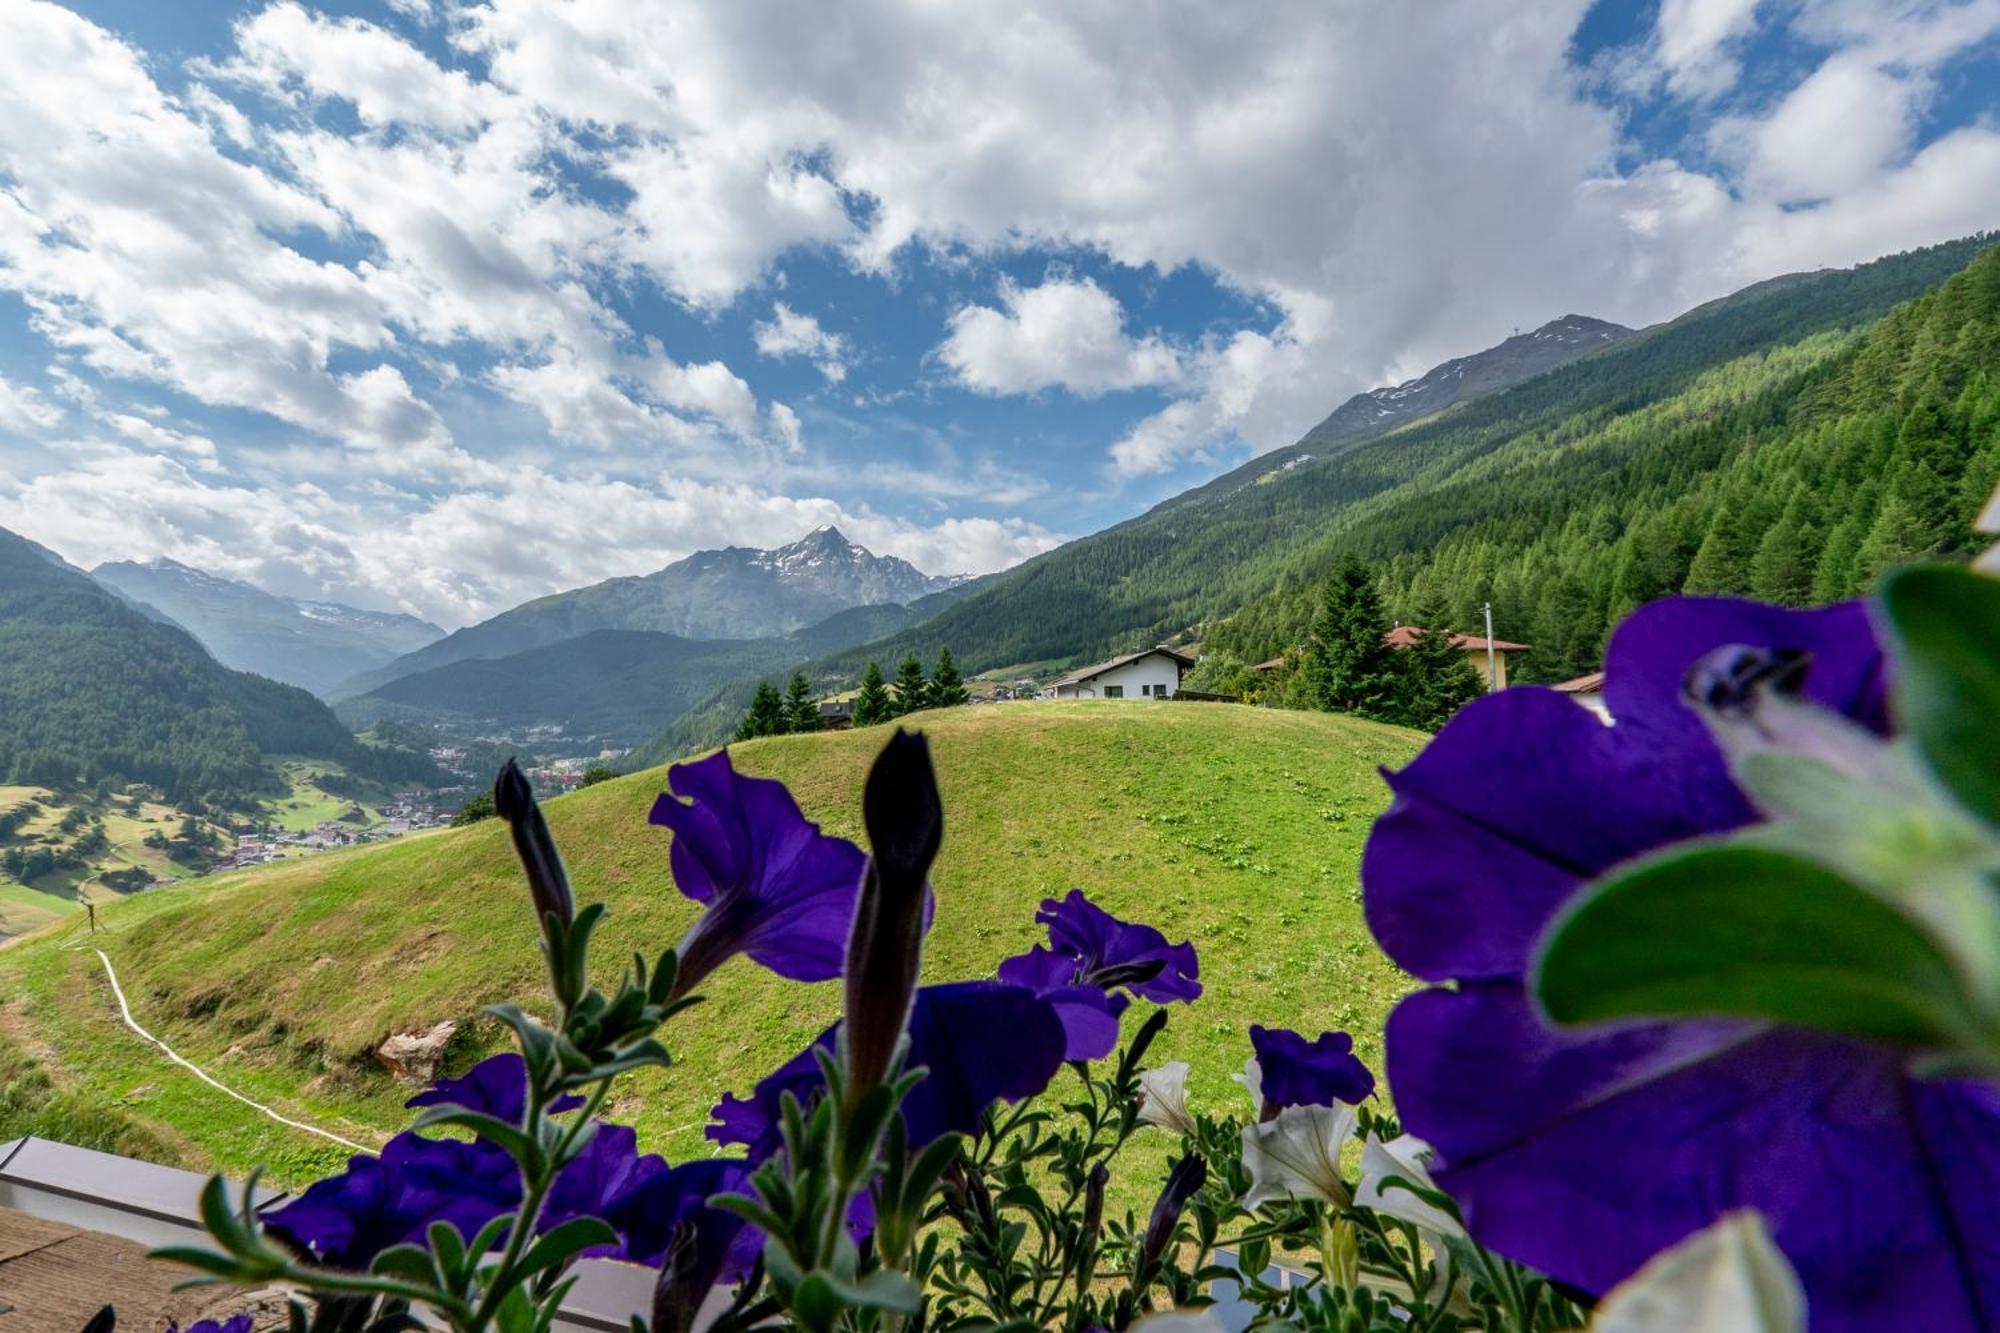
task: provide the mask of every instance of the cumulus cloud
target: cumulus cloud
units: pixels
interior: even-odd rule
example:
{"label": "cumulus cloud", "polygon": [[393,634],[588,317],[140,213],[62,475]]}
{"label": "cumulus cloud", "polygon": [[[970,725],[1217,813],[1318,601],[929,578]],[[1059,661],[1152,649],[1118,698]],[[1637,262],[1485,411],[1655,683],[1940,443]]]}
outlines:
{"label": "cumulus cloud", "polygon": [[1655,22],[1656,54],[1670,90],[1677,95],[1691,97],[1709,96],[1724,91],[1736,82],[1740,68],[1730,48],[1754,29],[1759,0],[1662,0]]}
{"label": "cumulus cloud", "polygon": [[[67,407],[28,388],[33,370],[0,384],[0,428],[39,437],[87,416],[102,433],[9,453],[7,513],[88,547],[116,532],[77,488],[133,499],[104,461],[124,458],[157,491],[126,539],[190,557],[244,542],[271,542],[284,577],[344,579],[450,620],[602,572],[633,572],[673,552],[828,522],[934,568],[977,569],[1032,553],[1053,536],[996,508],[1047,491],[1046,478],[980,487],[991,460],[818,457],[796,411],[758,395],[758,361],[732,365],[700,338],[733,320],[760,356],[808,358],[831,383],[874,372],[792,292],[757,320],[790,255],[810,251],[901,297],[919,269],[975,274],[1002,257],[1196,275],[1241,299],[1208,329],[1171,338],[1136,326],[1107,289],[1069,269],[947,312],[933,364],[979,395],[1159,391],[1168,401],[1099,437],[1115,478],[1287,443],[1354,389],[1397,380],[1569,309],[1644,323],[1778,271],[1859,260],[2000,220],[2000,129],[1980,118],[1942,135],[1930,126],[1947,65],[2000,31],[2000,0],[1662,1],[1652,31],[1622,58],[1697,120],[1690,153],[1647,150],[1571,56],[1587,0],[1457,0],[1367,7],[1275,0],[1253,25],[1227,6],[1161,4],[1135,44],[1129,13],[1034,0],[1011,6],[854,0],[834,19],[812,0],[633,6],[620,0],[397,1],[405,32],[287,0],[245,12],[223,49],[180,70],[46,0],[0,8],[0,289],[22,304]],[[1788,25],[1812,66],[1751,97],[1741,86],[1759,25]],[[511,539],[538,513],[558,535],[504,549],[473,531],[483,521]],[[256,498],[306,484],[291,526]],[[877,403],[910,386],[875,383],[849,396]],[[866,478],[884,479],[880,511],[856,498]],[[140,411],[147,396],[171,396],[172,420]],[[230,429],[182,412],[188,402],[214,409]]]}
{"label": "cumulus cloud", "polygon": [[30,385],[12,381],[0,375],[0,429],[24,434],[52,429],[62,420],[62,410],[57,406],[47,401],[37,389]]}
{"label": "cumulus cloud", "polygon": [[811,360],[829,383],[839,383],[846,377],[848,370],[848,352],[845,337],[825,330],[814,316],[795,311],[782,301],[773,303],[771,320],[757,323],[753,328],[754,342],[760,354],[774,358],[797,356]]}
{"label": "cumulus cloud", "polygon": [[1029,289],[1004,281],[999,292],[1003,310],[972,304],[956,310],[949,319],[949,334],[936,353],[965,387],[987,394],[1030,393],[1057,386],[1089,398],[1111,391],[1172,383],[1181,376],[1180,358],[1173,348],[1157,336],[1131,337],[1124,327],[1124,313],[1117,299],[1089,279],[1052,279]]}

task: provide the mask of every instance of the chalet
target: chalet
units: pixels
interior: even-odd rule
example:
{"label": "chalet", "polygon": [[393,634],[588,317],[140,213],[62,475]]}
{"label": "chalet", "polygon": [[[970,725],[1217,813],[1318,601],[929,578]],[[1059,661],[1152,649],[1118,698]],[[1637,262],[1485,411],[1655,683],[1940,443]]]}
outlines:
{"label": "chalet", "polygon": [[1046,697],[1065,699],[1171,698],[1179,692],[1182,675],[1196,664],[1193,659],[1162,646],[1157,646],[1076,671],[1057,680],[1045,692]]}
{"label": "chalet", "polygon": [[[1508,672],[1507,659],[1509,654],[1532,651],[1529,645],[1471,635],[1454,633],[1449,636],[1453,645],[1468,655],[1468,659],[1483,682],[1488,679],[1488,655],[1489,643],[1492,650],[1493,679],[1487,683],[1489,692],[1506,688]],[[1384,636],[1384,642],[1392,648],[1403,649],[1414,645],[1418,635],[1427,632],[1417,627],[1399,625]],[[1252,669],[1261,672],[1273,671],[1284,665],[1286,659],[1282,656],[1256,663]]]}
{"label": "chalet", "polygon": [[826,701],[819,704],[819,715],[820,725],[823,730],[842,730],[851,729],[854,723],[854,698]]}
{"label": "chalet", "polygon": [[1610,716],[1604,700],[1605,672],[1599,671],[1551,686],[1555,691],[1568,695],[1578,703],[1598,715],[1603,721],[1610,722]]}

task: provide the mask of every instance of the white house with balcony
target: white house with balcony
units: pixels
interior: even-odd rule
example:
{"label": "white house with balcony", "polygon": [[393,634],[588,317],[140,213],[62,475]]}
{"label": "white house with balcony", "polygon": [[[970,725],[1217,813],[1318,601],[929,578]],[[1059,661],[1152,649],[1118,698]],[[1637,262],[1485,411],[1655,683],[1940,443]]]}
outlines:
{"label": "white house with balcony", "polygon": [[1054,682],[1045,692],[1045,696],[1057,699],[1168,699],[1178,693],[1183,674],[1196,665],[1193,659],[1164,647],[1154,647],[1073,672]]}

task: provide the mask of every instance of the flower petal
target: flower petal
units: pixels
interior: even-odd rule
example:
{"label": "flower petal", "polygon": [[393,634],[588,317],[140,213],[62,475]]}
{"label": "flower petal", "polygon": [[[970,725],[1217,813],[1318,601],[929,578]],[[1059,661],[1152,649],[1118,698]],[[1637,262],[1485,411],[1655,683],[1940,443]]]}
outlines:
{"label": "flower petal", "polygon": [[1250,1035],[1259,1071],[1259,1088],[1266,1107],[1301,1105],[1325,1105],[1340,1102],[1358,1104],[1373,1093],[1375,1080],[1372,1072],[1352,1053],[1353,1041],[1347,1033],[1329,1030],[1310,1042],[1296,1032],[1251,1025]]}
{"label": "flower petal", "polygon": [[[1043,1092],[1062,1065],[1070,1039],[1055,1004],[1025,988],[977,980],[919,989],[910,1017],[908,1067],[928,1070],[903,1103],[911,1144],[920,1146],[948,1133],[976,1133],[985,1109],[996,1101],[1014,1101]],[[810,1046],[757,1084],[749,1100],[728,1096],[715,1108],[707,1136],[723,1144],[748,1144],[750,1161],[759,1161],[777,1148],[781,1095],[788,1090],[803,1103],[825,1086]],[[832,1050],[838,1024],[816,1037],[812,1045]]]}
{"label": "flower petal", "polygon": [[[1663,750],[1621,726],[1607,727],[1567,697],[1543,688],[1519,687],[1479,698],[1458,713],[1412,763],[1387,778],[1396,798],[1368,837],[1362,864],[1365,912],[1377,940],[1398,965],[1427,980],[1517,975],[1525,968],[1534,940],[1555,910],[1586,880],[1623,860],[1670,841],[1735,827],[1753,819],[1753,809],[1728,781],[1717,749],[1696,719],[1674,748]],[[1713,770],[1715,781],[1702,786],[1687,779],[1692,769]]]}
{"label": "flower petal", "polygon": [[[2000,1140],[2000,1105],[1960,1084],[1912,1082],[1895,1053],[1870,1045],[1798,1031],[1719,1022],[1635,1025],[1577,1035],[1548,1030],[1517,985],[1469,982],[1457,991],[1425,990],[1400,1004],[1388,1024],[1389,1074],[1396,1105],[1408,1128],[1437,1147],[1432,1169],[1440,1187],[1458,1199],[1473,1237],[1501,1253],[1591,1291],[1604,1291],[1662,1250],[1735,1208],[1761,1211],[1812,1297],[1814,1333],[1851,1333],[1895,1327],[1969,1331],[1992,1326],[2000,1308],[1992,1259],[2000,1242],[2000,1213],[1991,1201],[1993,1143]],[[1970,1166],[1966,1184],[1945,1184]]]}
{"label": "flower petal", "polygon": [[1242,1205],[1252,1211],[1266,1202],[1288,1198],[1318,1200],[1344,1207],[1352,1200],[1340,1166],[1341,1149],[1353,1133],[1358,1116],[1356,1108],[1345,1104],[1336,1106],[1296,1106],[1284,1108],[1273,1120],[1245,1126],[1242,1131],[1243,1165],[1251,1176],[1251,1185]]}
{"label": "flower petal", "polygon": [[865,858],[855,844],[823,833],[803,815],[784,783],[735,774],[726,751],[669,769],[669,786],[687,802],[662,794],[648,819],[673,831],[670,862],[677,886],[686,896],[709,907],[681,943],[682,989],[692,986],[730,956],[741,953],[782,976],[799,981],[823,981],[840,975]]}

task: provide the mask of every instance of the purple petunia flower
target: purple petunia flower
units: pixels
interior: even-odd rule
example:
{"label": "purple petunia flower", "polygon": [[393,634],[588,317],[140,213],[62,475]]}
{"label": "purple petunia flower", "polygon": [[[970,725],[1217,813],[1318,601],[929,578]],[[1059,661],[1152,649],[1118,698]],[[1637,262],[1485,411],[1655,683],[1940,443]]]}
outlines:
{"label": "purple petunia flower", "polygon": [[679,944],[676,994],[685,994],[737,952],[791,980],[820,981],[838,977],[866,857],[852,842],[821,833],[803,814],[783,782],[736,775],[726,749],[701,760],[675,765],[668,772],[673,795],[660,794],[648,819],[673,831],[669,863],[679,891],[707,908]]}
{"label": "purple petunia flower", "polygon": [[264,1221],[273,1233],[315,1256],[320,1263],[338,1269],[365,1271],[378,1253],[401,1243],[421,1243],[432,1222],[449,1220],[463,1236],[469,1237],[507,1205],[495,1206],[483,1192],[460,1194],[414,1178],[403,1166],[373,1157],[356,1155],[342,1174],[313,1183],[299,1198],[265,1214]]}
{"label": "purple petunia flower", "polygon": [[1641,608],[1618,629],[1606,657],[1610,727],[1552,690],[1517,688],[1474,701],[1391,784],[1396,799],[1373,831],[1362,864],[1369,924],[1392,959],[1435,986],[1402,1002],[1387,1025],[1388,1076],[1404,1126],[1434,1147],[1435,1181],[1458,1199],[1473,1236],[1500,1252],[1588,1290],[1603,1291],[1662,1250],[1735,1208],[1760,1210],[1808,1290],[1816,1333],[1919,1327],[1951,1333],[2000,1326],[2000,1098],[1992,1085],[1920,1076],[1904,1053],[1867,1042],[1743,1021],[1632,1022],[1582,1031],[1555,1031],[1538,1014],[1523,982],[1539,932],[1574,893],[1610,867],[1674,841],[1731,830],[1758,818],[1681,687],[1691,664],[1729,645],[1810,656],[1800,695],[1883,733],[1888,729],[1883,660],[1860,605],[1796,612],[1733,600],[1681,599]]}
{"label": "purple petunia flower", "polygon": [[695,1271],[705,1278],[703,1290],[717,1281],[735,1283],[745,1276],[764,1241],[763,1233],[748,1226],[738,1215],[709,1206],[708,1201],[718,1194],[745,1192],[751,1167],[743,1160],[705,1159],[657,1170],[610,1200],[598,1214],[623,1237],[623,1248],[617,1257],[646,1265],[659,1265],[678,1223],[691,1222],[696,1226],[699,1260]]}
{"label": "purple petunia flower", "polygon": [[1201,994],[1196,954],[1190,942],[1170,946],[1161,932],[1148,925],[1120,921],[1091,902],[1080,890],[1072,890],[1064,900],[1044,899],[1035,919],[1049,928],[1050,944],[1002,961],[996,974],[1001,982],[1031,988],[1056,1005],[1069,1037],[1065,1059],[1090,1061],[1108,1054],[1116,1045],[1119,1018],[1129,1002],[1120,989],[1158,1003],[1191,1002]]}
{"label": "purple petunia flower", "polygon": [[[425,1244],[430,1224],[447,1220],[468,1240],[491,1219],[520,1206],[519,1167],[501,1148],[482,1140],[433,1139],[408,1131],[389,1140],[378,1157],[353,1156],[345,1173],[312,1184],[300,1197],[264,1215],[271,1229],[332,1267],[364,1271],[379,1252],[399,1243]],[[542,1232],[576,1216],[598,1216],[610,1222],[621,1237],[617,1244],[593,1248],[588,1254],[655,1262],[664,1244],[659,1227],[634,1200],[666,1198],[659,1179],[672,1174],[682,1190],[698,1185],[702,1172],[669,1167],[661,1156],[638,1153],[635,1133],[628,1127],[600,1122],[583,1152],[558,1175],[537,1224]],[[452,1103],[515,1122],[525,1104],[525,1066],[517,1055],[503,1055],[484,1061],[462,1078],[441,1080],[433,1089],[410,1099],[411,1106]],[[726,1183],[707,1193],[734,1188]]]}
{"label": "purple petunia flower", "polygon": [[1375,1080],[1371,1072],[1354,1054],[1351,1035],[1331,1030],[1310,1042],[1296,1032],[1251,1025],[1250,1034],[1254,1055],[1239,1078],[1250,1091],[1261,1120],[1270,1121],[1286,1106],[1358,1104],[1374,1093]]}
{"label": "purple petunia flower", "polygon": [[[519,1124],[526,1109],[526,1067],[521,1055],[504,1053],[483,1060],[461,1077],[438,1079],[431,1088],[408,1099],[404,1104],[410,1108],[438,1105],[454,1105],[492,1116],[510,1124]],[[582,1106],[581,1097],[571,1095],[558,1098],[549,1108],[558,1114]]]}
{"label": "purple petunia flower", "polygon": [[253,1314],[241,1313],[225,1320],[203,1319],[181,1331],[178,1325],[170,1323],[166,1333],[252,1333],[254,1322]]}
{"label": "purple petunia flower", "polygon": [[[919,1147],[947,1133],[976,1133],[985,1109],[998,1100],[1015,1101],[1042,1092],[1062,1065],[1067,1038],[1060,1016],[1049,1001],[1026,988],[993,982],[973,981],[920,988],[910,1015],[907,1067],[929,1070],[902,1104],[911,1144]],[[757,1084],[748,1100],[729,1095],[714,1110],[708,1136],[719,1143],[749,1145],[749,1161],[760,1162],[780,1147],[779,1120],[782,1093],[789,1092],[806,1104],[825,1087],[811,1047],[832,1049],[838,1024],[828,1028],[807,1048]]]}

